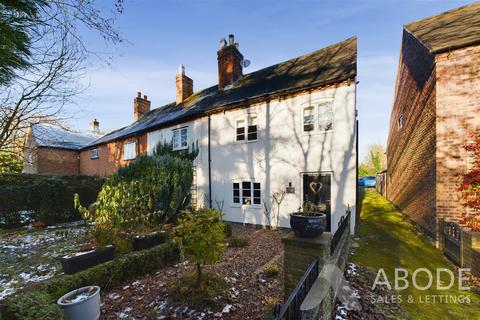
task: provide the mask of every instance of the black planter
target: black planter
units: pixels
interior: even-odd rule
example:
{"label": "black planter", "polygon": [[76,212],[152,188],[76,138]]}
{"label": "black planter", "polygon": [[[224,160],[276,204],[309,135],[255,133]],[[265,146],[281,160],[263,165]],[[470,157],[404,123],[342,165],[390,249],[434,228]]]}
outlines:
{"label": "black planter", "polygon": [[78,272],[89,268],[94,266],[111,260],[114,258],[115,248],[114,246],[108,246],[102,249],[98,249],[92,252],[69,258],[60,258],[61,264],[63,269],[66,274],[73,274]]}
{"label": "black planter", "polygon": [[133,243],[133,247],[134,251],[138,251],[150,248],[161,244],[165,242],[166,240],[166,236],[165,232],[161,232],[163,233],[155,233],[150,235],[144,236],[138,236],[134,238]]}
{"label": "black planter", "polygon": [[327,222],[327,218],[325,214],[321,213],[316,214],[311,216],[306,216],[298,213],[290,214],[290,225],[295,234],[299,237],[308,238],[312,238],[320,236],[326,229]]}

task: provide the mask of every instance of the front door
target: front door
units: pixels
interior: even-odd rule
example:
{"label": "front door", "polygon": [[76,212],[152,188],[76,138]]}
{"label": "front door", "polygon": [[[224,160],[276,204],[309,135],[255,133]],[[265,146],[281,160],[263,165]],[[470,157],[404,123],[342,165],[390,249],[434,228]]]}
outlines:
{"label": "front door", "polygon": [[326,231],[331,231],[331,174],[325,173],[309,173],[303,175],[303,199],[304,203],[309,202],[317,206],[320,212],[325,213],[327,217],[327,227]]}

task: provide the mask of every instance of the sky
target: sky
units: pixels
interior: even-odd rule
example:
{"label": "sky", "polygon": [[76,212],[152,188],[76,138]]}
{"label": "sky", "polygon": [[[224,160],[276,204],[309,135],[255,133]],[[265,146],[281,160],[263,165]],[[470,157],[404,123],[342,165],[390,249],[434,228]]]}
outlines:
{"label": "sky", "polygon": [[[359,149],[361,160],[371,144],[386,144],[403,25],[467,4],[473,1],[443,0],[413,0],[299,1],[227,1],[211,0],[183,1],[125,0],[124,12],[117,17],[116,25],[126,41],[120,45],[107,47],[93,34],[85,32],[84,38],[91,47],[100,51],[108,50],[113,58],[111,65],[95,61],[90,63],[87,74],[80,81],[89,88],[75,100],[75,116],[69,122],[74,129],[87,130],[91,119],[96,118],[100,121],[101,131],[108,132],[129,124],[133,121],[133,99],[138,90],[149,97],[153,109],[175,100],[175,77],[179,64],[185,65],[187,75],[193,79],[195,92],[217,83],[217,52],[221,38],[233,34],[241,52],[252,63],[243,73],[248,73],[322,48],[353,36],[358,36],[357,108],[360,125]],[[112,7],[113,0],[101,0],[100,4],[105,11]]]}

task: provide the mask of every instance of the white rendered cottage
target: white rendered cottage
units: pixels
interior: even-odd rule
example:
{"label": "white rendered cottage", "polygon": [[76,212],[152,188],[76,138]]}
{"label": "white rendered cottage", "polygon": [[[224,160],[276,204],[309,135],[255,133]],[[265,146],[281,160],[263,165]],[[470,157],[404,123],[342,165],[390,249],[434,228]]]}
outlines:
{"label": "white rendered cottage", "polygon": [[177,77],[177,101],[150,111],[150,101],[139,94],[134,101],[136,121],[131,125],[108,134],[86,146],[80,154],[80,172],[86,174],[108,174],[142,153],[151,151],[158,142],[171,141],[175,149],[185,149],[198,141],[199,155],[194,162],[195,176],[193,191],[194,201],[197,206],[209,206],[222,210],[225,220],[243,223],[289,227],[289,213],[295,212],[307,200],[319,205],[328,216],[329,230],[335,231],[341,217],[349,206],[354,218],[356,207],[356,149],[357,145],[356,110],[356,74],[357,40],[352,38],[303,56],[244,75],[242,68],[245,62],[232,35],[228,41],[222,40],[218,56],[219,84],[195,93],[192,80],[186,76],[182,66]]}

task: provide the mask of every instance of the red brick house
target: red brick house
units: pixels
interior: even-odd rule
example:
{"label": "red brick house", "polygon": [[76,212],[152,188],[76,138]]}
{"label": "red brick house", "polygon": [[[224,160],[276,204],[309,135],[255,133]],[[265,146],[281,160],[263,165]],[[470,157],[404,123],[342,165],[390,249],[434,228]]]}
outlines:
{"label": "red brick house", "polygon": [[37,173],[68,174],[80,174],[80,150],[92,142],[100,137],[99,124],[96,119],[92,121],[92,131],[83,133],[73,132],[61,127],[47,124],[36,124],[31,126],[26,135],[24,150],[23,172],[32,174]]}
{"label": "red brick house", "polygon": [[460,174],[467,170],[469,159],[463,147],[472,140],[472,136],[480,133],[480,28],[480,3],[473,4],[453,10],[404,26],[402,42],[387,147],[388,170],[386,176],[387,184],[386,197],[398,206],[416,222],[433,238],[437,239],[439,220],[444,219],[457,220],[465,210],[461,203],[457,189]]}

